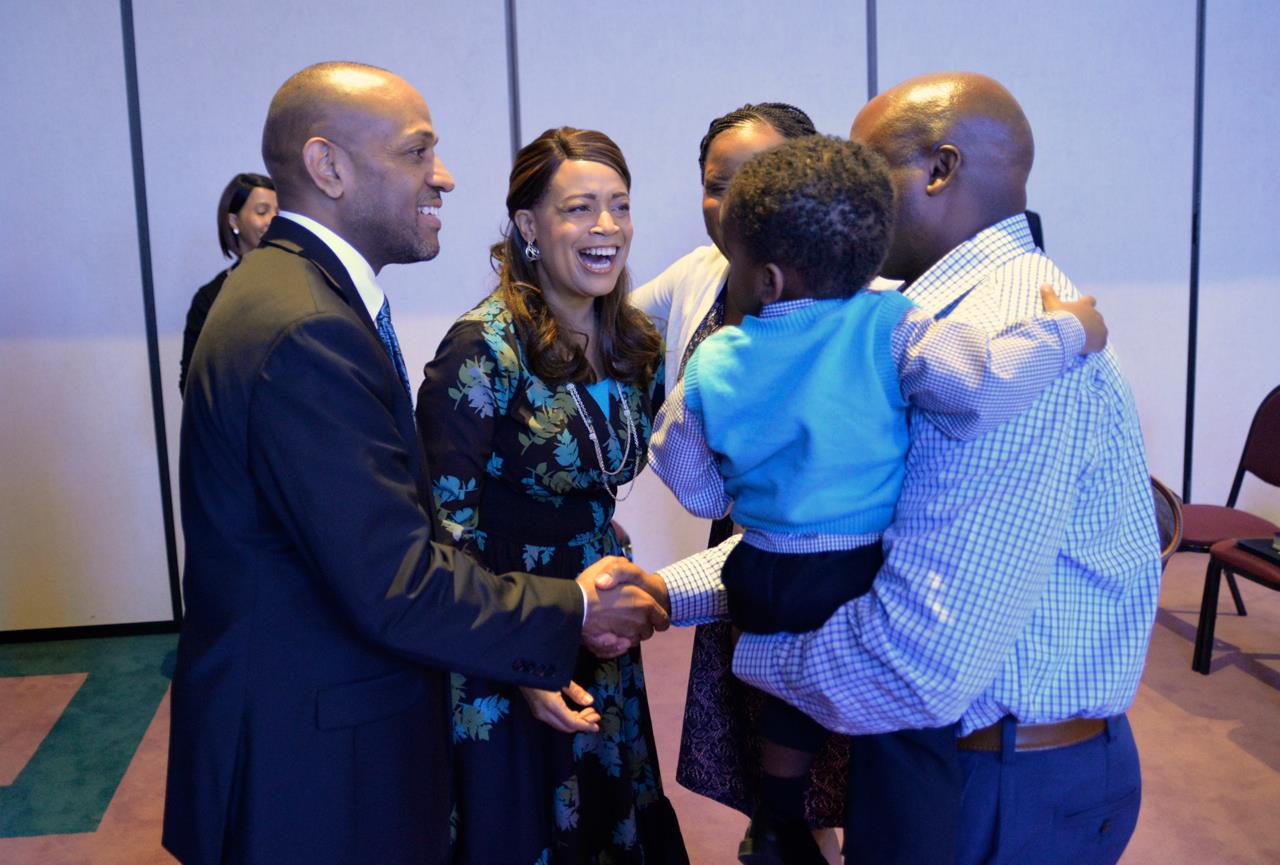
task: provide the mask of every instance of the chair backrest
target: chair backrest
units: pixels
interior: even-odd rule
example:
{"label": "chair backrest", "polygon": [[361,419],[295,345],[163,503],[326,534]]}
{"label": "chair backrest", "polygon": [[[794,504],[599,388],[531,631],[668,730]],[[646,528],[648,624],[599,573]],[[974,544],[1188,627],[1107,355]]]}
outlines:
{"label": "chair backrest", "polygon": [[1181,543],[1183,527],[1182,504],[1178,496],[1158,479],[1152,476],[1151,483],[1161,550],[1162,564],[1166,564]]}
{"label": "chair backrest", "polygon": [[1244,472],[1249,471],[1265,482],[1274,486],[1280,486],[1280,386],[1276,386],[1262,401],[1254,417],[1246,440],[1241,459],[1226,505],[1234,508],[1242,484]]}

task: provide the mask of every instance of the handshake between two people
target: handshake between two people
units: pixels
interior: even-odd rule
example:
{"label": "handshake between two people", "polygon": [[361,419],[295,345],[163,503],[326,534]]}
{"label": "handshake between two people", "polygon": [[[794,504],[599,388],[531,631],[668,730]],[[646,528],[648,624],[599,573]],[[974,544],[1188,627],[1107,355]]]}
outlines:
{"label": "handshake between two people", "polygon": [[[583,644],[594,654],[605,659],[618,657],[657,631],[666,630],[670,625],[668,597],[665,584],[659,575],[646,571],[623,557],[604,557],[579,574],[577,582],[584,592],[587,606],[582,635]],[[588,691],[577,683],[571,681],[564,689],[553,691],[522,687],[521,691],[535,718],[562,732],[570,733],[599,731],[600,714],[592,705],[594,699]]]}

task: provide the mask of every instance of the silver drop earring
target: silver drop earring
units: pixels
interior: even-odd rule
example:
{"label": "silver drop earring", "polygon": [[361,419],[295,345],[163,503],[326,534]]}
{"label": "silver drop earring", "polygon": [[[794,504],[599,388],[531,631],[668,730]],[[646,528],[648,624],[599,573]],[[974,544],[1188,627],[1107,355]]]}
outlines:
{"label": "silver drop earring", "polygon": [[541,256],[541,252],[536,243],[536,241],[531,240],[526,245],[524,249],[524,255],[528,261],[533,262],[539,260]]}

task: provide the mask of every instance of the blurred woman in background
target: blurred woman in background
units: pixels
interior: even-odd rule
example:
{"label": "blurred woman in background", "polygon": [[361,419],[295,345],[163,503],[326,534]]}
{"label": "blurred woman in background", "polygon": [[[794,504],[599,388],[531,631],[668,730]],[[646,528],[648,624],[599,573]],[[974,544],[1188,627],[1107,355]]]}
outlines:
{"label": "blurred woman in background", "polygon": [[211,281],[198,289],[193,298],[186,320],[179,381],[180,392],[184,392],[187,372],[196,343],[208,314],[229,273],[238,265],[243,256],[256,247],[278,210],[275,186],[269,176],[253,173],[241,173],[232,178],[224,190],[218,205],[217,226],[219,243],[224,256],[232,261],[230,266],[216,275]]}

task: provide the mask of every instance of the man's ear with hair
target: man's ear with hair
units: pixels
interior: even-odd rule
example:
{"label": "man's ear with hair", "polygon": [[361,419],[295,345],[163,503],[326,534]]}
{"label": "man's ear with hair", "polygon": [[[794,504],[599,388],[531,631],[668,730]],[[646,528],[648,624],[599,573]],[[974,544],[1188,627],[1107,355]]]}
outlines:
{"label": "man's ear with hair", "polygon": [[304,167],[311,182],[327,196],[332,199],[339,199],[344,191],[344,175],[348,165],[345,154],[337,144],[323,137],[317,136],[307,140],[302,151]]}

